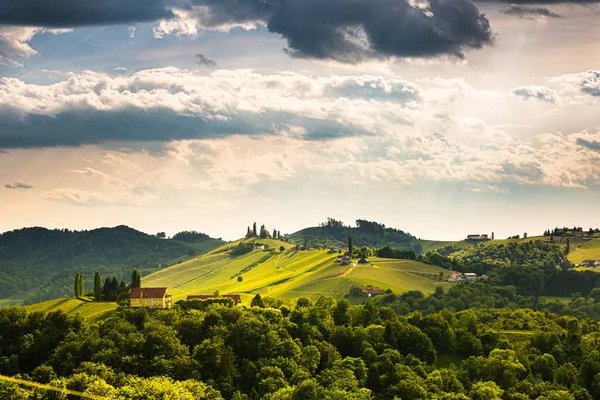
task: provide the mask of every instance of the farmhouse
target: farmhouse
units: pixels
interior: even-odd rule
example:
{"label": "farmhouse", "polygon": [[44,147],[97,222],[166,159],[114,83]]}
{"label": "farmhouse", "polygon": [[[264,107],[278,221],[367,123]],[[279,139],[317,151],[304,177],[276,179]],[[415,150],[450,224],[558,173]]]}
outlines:
{"label": "farmhouse", "polygon": [[469,234],[471,235],[467,235],[467,240],[488,240],[489,238],[487,234]]}
{"label": "farmhouse", "polygon": [[448,282],[471,282],[475,281],[479,279],[486,279],[487,281],[487,276],[483,277],[478,277],[478,275],[474,273],[455,273],[448,276]]}
{"label": "farmhouse", "polygon": [[167,287],[159,287],[157,288],[133,288],[130,295],[130,308],[170,308],[172,305],[172,296],[167,293]]}
{"label": "farmhouse", "polygon": [[448,282],[461,282],[465,281],[465,279],[462,274],[457,273],[449,275],[448,280]]}
{"label": "farmhouse", "polygon": [[338,261],[343,265],[349,265],[351,261],[350,257],[348,256],[344,256],[342,257],[338,257]]}
{"label": "farmhouse", "polygon": [[255,243],[255,249],[263,250],[265,249],[265,245],[260,243]]}
{"label": "farmhouse", "polygon": [[329,251],[332,253],[337,253],[341,250],[340,247],[336,246],[331,246]]}
{"label": "farmhouse", "polygon": [[585,260],[580,264],[583,266],[590,266],[588,267],[600,266],[600,260]]}
{"label": "farmhouse", "polygon": [[385,294],[385,291],[376,286],[368,285],[362,287],[362,292],[367,294],[369,298],[370,297],[374,297],[373,296]]}
{"label": "farmhouse", "polygon": [[[233,300],[234,304],[234,305],[238,306],[237,305],[241,304],[241,296],[238,294],[224,294],[220,296],[224,298],[229,298]],[[212,295],[188,295],[187,297],[187,301],[194,300],[205,300],[214,298],[214,296]]]}

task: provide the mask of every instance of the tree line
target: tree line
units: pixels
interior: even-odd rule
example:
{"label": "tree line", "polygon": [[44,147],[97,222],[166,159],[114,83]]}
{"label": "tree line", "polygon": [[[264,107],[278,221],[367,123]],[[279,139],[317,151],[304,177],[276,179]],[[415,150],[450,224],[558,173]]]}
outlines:
{"label": "tree line", "polygon": [[[119,282],[115,276],[111,278],[107,277],[103,284],[101,273],[97,270],[94,275],[94,282],[92,291],[90,293],[96,302],[106,301],[107,302],[111,302],[128,299],[131,288],[137,288],[141,287],[141,274],[137,268],[131,272],[131,281],[128,285],[122,280]],[[75,275],[74,282],[74,298],[83,298],[85,294],[84,283],[84,275],[79,272]]]}
{"label": "tree line", "polygon": [[[16,307],[0,310],[0,373],[116,399],[176,398],[182,399],[311,400],[423,400],[427,399],[452,400],[589,400],[600,397],[600,326],[596,320],[557,314],[548,310],[516,309],[507,306],[518,296],[513,289],[474,284],[459,286],[446,293],[439,291],[428,297],[418,292],[382,296],[359,306],[325,296],[315,301],[303,297],[293,303],[257,295],[252,308],[233,307],[232,301],[182,302],[169,310],[120,309],[101,322],[91,324],[60,311],[27,313],[25,309]],[[55,394],[43,390],[23,388],[11,383],[0,383],[0,395],[12,399],[56,399]],[[477,303],[479,307],[453,312],[451,308],[459,302]],[[505,308],[489,307],[502,299],[509,302]]]}

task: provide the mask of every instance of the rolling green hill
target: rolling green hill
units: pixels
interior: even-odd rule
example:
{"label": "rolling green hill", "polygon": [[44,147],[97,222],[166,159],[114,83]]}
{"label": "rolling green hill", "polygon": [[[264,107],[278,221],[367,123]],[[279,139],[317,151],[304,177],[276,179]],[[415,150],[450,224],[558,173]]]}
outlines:
{"label": "rolling green hill", "polygon": [[345,225],[343,222],[329,218],[327,222],[317,227],[306,228],[295,233],[291,236],[295,243],[317,248],[324,247],[339,243],[345,244],[350,235],[353,239],[354,246],[382,247],[386,245],[403,250],[415,250],[415,252],[420,253],[422,249],[419,240],[415,237],[403,231],[394,228],[390,228],[376,222],[361,220],[357,220],[355,227]]}
{"label": "rolling green hill", "polygon": [[[211,294],[218,290],[222,293],[238,293],[242,295],[243,302],[247,305],[255,294],[291,299],[302,297],[317,298],[325,293],[340,298],[349,293],[350,287],[371,284],[400,293],[410,290],[419,290],[430,294],[439,284],[448,285],[438,281],[440,272],[444,277],[450,272],[439,267],[408,260],[397,260],[373,258],[370,266],[355,265],[343,266],[337,262],[338,254],[323,250],[293,251],[291,245],[281,241],[267,239],[258,241],[269,245],[272,250],[256,250],[241,256],[232,256],[231,252],[237,242],[227,244],[207,254],[157,272],[143,278],[143,287],[168,287],[174,301],[185,299],[188,294]],[[278,251],[281,245],[286,249],[282,252]]]}
{"label": "rolling green hill", "polygon": [[97,303],[80,299],[62,298],[47,301],[31,305],[25,307],[28,312],[34,312],[38,311],[49,312],[59,310],[71,315],[78,314],[82,317],[90,322],[94,322],[104,317],[109,313],[117,308],[116,303]]}
{"label": "rolling green hill", "polygon": [[568,257],[570,261],[576,264],[580,264],[584,260],[589,260],[587,259],[596,260],[600,260],[600,239],[596,239],[588,241],[569,253]]}
{"label": "rolling green hill", "polygon": [[93,273],[98,269],[104,277],[115,276],[119,279],[128,280],[131,269],[136,268],[147,274],[220,246],[224,242],[220,240],[204,237],[195,242],[184,242],[158,238],[125,226],[111,228],[102,228],[88,231],[52,230],[37,227],[16,230],[0,234],[0,297],[5,305],[26,300],[34,302],[72,295],[73,276],[78,272],[82,272],[85,277],[86,289],[91,289]]}

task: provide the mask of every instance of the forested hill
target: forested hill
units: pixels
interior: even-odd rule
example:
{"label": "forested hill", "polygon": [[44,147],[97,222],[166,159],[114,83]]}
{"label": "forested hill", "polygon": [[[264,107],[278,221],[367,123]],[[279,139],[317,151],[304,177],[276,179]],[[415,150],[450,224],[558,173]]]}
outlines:
{"label": "forested hill", "polygon": [[[20,229],[0,234],[0,299],[16,296],[29,297],[33,302],[71,294],[73,277],[76,272],[82,272],[86,278],[86,288],[91,287],[94,270],[100,270],[103,276],[110,275],[122,279],[126,278],[133,267],[148,271],[155,270],[166,263],[194,252],[194,248],[184,242],[159,238],[125,226],[118,226],[113,228],[102,228],[86,231],[74,231],[63,229],[51,230],[39,227]],[[202,240],[215,241],[214,247],[223,242],[206,237]]]}
{"label": "forested hill", "polygon": [[356,221],[356,226],[347,226],[342,222],[328,217],[327,222],[321,224],[317,227],[306,228],[293,234],[292,238],[297,244],[315,247],[327,246],[338,243],[346,243],[349,236],[353,237],[353,245],[358,246],[379,247],[388,246],[404,250],[414,250],[419,254],[421,251],[421,246],[417,238],[401,230],[387,227],[379,223],[360,219]]}

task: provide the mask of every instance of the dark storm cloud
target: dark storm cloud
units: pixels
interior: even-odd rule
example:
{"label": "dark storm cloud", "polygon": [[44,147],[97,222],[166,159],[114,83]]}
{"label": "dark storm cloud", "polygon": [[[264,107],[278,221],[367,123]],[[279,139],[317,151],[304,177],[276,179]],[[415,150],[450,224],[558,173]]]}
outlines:
{"label": "dark storm cloud", "polygon": [[216,67],[217,63],[214,60],[210,59],[204,55],[202,54],[197,54],[196,56],[196,60],[198,64],[206,66],[212,68]]}
{"label": "dark storm cloud", "polygon": [[83,26],[98,25],[131,24],[131,23],[155,21],[161,19],[172,18],[173,14],[169,7],[171,0],[0,0],[0,24],[10,25],[37,26],[52,28],[70,28]]}
{"label": "dark storm cloud", "polygon": [[[321,59],[333,59],[345,62],[355,62],[369,58],[404,57],[428,57],[446,54],[461,56],[464,50],[481,48],[494,42],[489,22],[485,16],[480,14],[476,6],[468,0],[431,0],[427,8],[413,7],[408,0],[242,0],[190,0],[190,11],[196,10],[203,25],[209,27],[256,22],[263,22],[269,31],[283,36],[288,42],[288,52],[291,56]],[[211,13],[206,13],[203,8],[194,8],[194,6],[207,6]]]}
{"label": "dark storm cloud", "polygon": [[234,24],[261,22],[271,32],[282,35],[288,42],[288,51],[291,56],[354,62],[367,58],[404,57],[427,57],[447,54],[461,57],[465,50],[481,48],[493,42],[493,37],[488,20],[470,0],[430,0],[427,8],[414,7],[409,0],[104,0],[100,1],[72,0],[3,0],[0,9],[0,24],[71,28],[78,26],[124,24],[173,18],[173,10],[184,10],[206,28],[236,25]]}
{"label": "dark storm cloud", "polygon": [[600,151],[600,142],[593,141],[589,141],[582,138],[578,138],[576,142],[579,145],[595,151]]}
{"label": "dark storm cloud", "polygon": [[298,137],[307,140],[325,140],[343,137],[371,135],[361,128],[329,120],[302,116],[289,113],[268,111],[259,114],[241,112],[230,114],[225,118],[214,118],[183,115],[168,109],[145,110],[131,107],[127,109],[116,111],[85,110],[67,111],[52,116],[33,114],[23,119],[19,116],[6,113],[0,115],[0,149],[59,147],[76,147],[86,145],[102,145],[107,143],[130,142],[166,142],[174,140],[220,138],[236,135],[260,136],[265,135],[275,135],[285,131],[291,132],[293,127],[302,127],[305,131]]}
{"label": "dark storm cloud", "polygon": [[531,18],[537,16],[543,16],[551,18],[560,18],[560,15],[547,8],[543,7],[538,7],[519,5],[512,4],[505,7],[500,11],[504,14],[517,16],[521,18]]}
{"label": "dark storm cloud", "polygon": [[20,182],[16,182],[14,183],[6,184],[3,186],[7,189],[29,189],[33,188],[33,185],[25,183]]}

